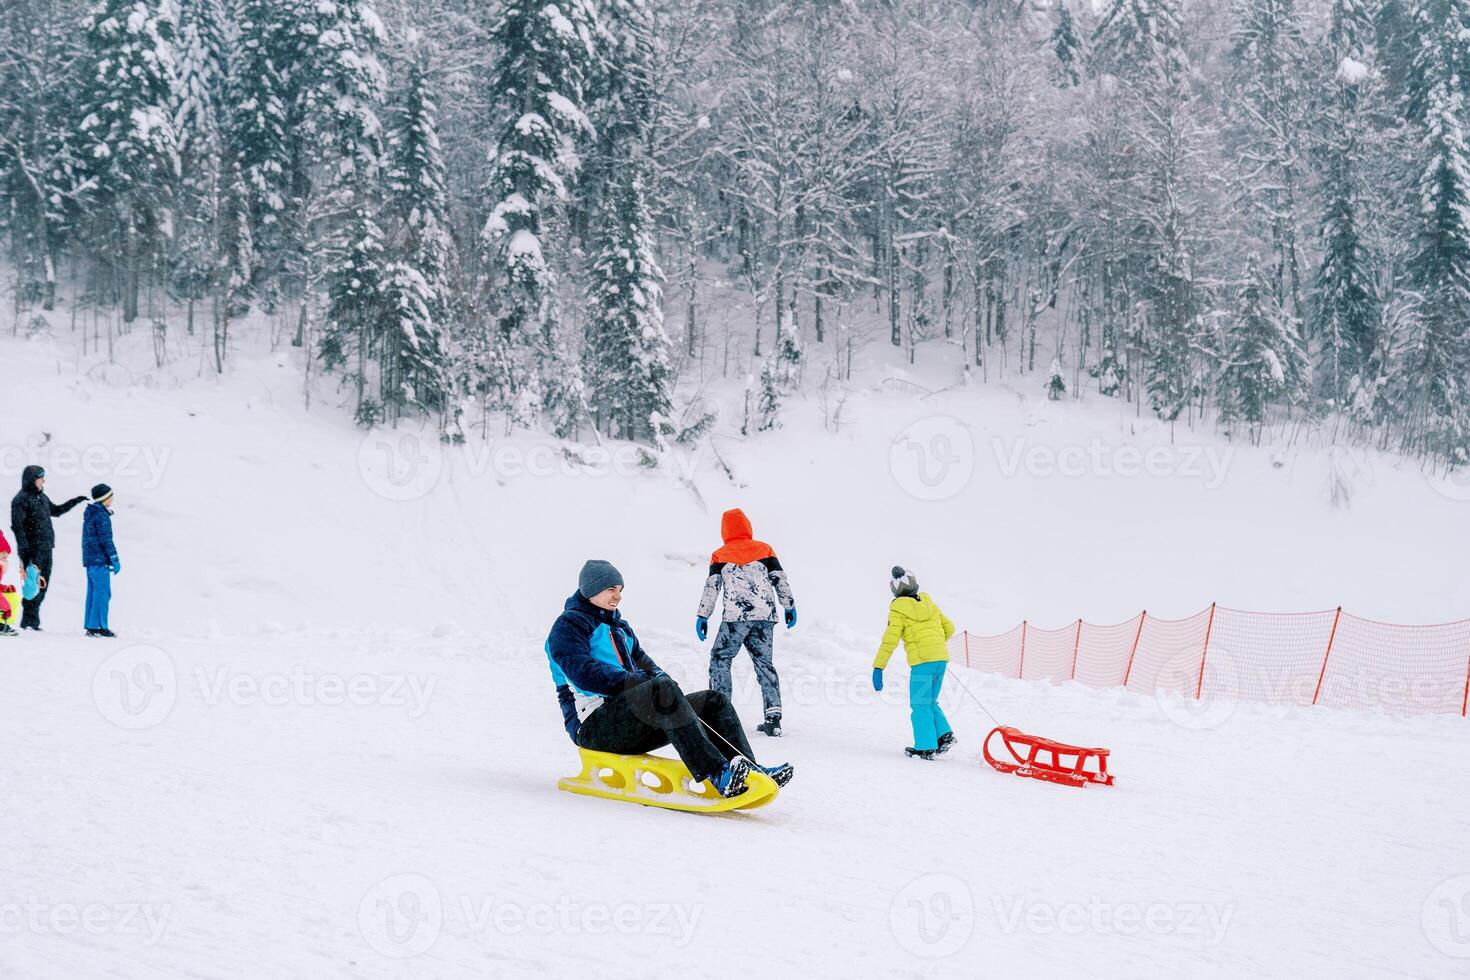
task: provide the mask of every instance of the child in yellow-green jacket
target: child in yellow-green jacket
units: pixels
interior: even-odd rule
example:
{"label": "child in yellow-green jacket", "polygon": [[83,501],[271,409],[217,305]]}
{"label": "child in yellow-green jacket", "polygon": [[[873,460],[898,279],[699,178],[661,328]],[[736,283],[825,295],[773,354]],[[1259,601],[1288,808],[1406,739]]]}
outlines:
{"label": "child in yellow-green jacket", "polygon": [[873,667],[873,686],[876,691],[883,690],[883,672],[899,641],[903,642],[910,667],[910,699],[914,746],[905,749],[907,756],[932,760],[936,754],[946,752],[956,740],[938,700],[949,658],[947,645],[954,632],[954,626],[927,593],[919,593],[916,577],[899,566],[892,568],[891,591],[895,597],[890,606],[888,621]]}

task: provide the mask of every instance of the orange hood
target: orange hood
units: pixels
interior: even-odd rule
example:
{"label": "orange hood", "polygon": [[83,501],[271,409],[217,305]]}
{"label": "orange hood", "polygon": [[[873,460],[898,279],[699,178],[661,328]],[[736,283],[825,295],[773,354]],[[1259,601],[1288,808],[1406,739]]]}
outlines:
{"label": "orange hood", "polygon": [[742,510],[736,508],[724,512],[721,522],[721,533],[725,544],[711,555],[711,563],[729,563],[737,565],[745,565],[774,555],[773,549],[765,542],[754,540],[751,523]]}

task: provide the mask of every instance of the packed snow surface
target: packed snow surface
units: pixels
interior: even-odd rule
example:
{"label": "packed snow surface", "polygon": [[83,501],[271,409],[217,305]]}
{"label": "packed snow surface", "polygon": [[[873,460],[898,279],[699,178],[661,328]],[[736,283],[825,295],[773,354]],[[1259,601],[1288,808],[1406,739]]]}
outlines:
{"label": "packed snow surface", "polygon": [[[0,975],[8,977],[974,977],[1463,977],[1470,951],[1470,723],[1459,717],[1426,718],[1191,702],[1011,680],[953,667],[942,698],[961,743],[936,763],[907,761],[906,667],[896,656],[883,695],[870,690],[869,667],[886,612],[888,568],[904,564],[960,626],[985,634],[1014,626],[1191,614],[1211,602],[1268,610],[1335,608],[1412,623],[1464,617],[1469,493],[1393,458],[1351,449],[1254,448],[1133,418],[1109,402],[1047,402],[1041,375],[983,388],[897,366],[856,381],[844,424],[832,427],[816,398],[789,402],[784,430],[741,441],[723,423],[714,448],[675,452],[653,470],[621,443],[572,454],[538,436],[443,448],[415,426],[365,435],[331,404],[302,408],[300,366],[290,355],[241,352],[227,377],[80,355],[66,335],[0,339],[8,384],[2,472],[13,486],[25,462],[44,463],[53,500],[108,482],[117,490],[114,641],[81,636],[80,511],[58,519],[58,561],[42,634],[0,641]],[[700,817],[577,797],[554,788],[577,764],[560,722],[541,644],[586,557],[614,560],[628,581],[623,609],[656,659],[689,689],[704,688],[708,649],[693,638],[693,614],[723,508],[741,505],[788,569],[802,620],[776,637],[788,736],[754,743],[763,761],[792,761],[798,774],[774,805],[748,815]],[[1110,747],[1118,785],[1077,790],[999,774],[978,762],[980,739],[997,720],[1061,740]],[[760,698],[746,661],[736,661],[736,704],[753,726]],[[1352,486],[1350,506],[1331,506],[1333,476]]]}

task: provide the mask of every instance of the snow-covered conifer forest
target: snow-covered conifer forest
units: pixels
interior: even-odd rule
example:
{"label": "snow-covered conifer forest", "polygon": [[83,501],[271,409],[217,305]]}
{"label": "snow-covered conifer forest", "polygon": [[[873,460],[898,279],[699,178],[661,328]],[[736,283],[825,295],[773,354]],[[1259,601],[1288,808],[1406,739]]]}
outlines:
{"label": "snow-covered conifer forest", "polygon": [[[158,361],[202,349],[208,370],[228,372],[241,319],[266,317],[274,340],[304,349],[304,372],[338,379],[363,425],[421,415],[451,440],[532,428],[575,439],[600,434],[658,445],[697,438],[710,422],[698,385],[711,377],[749,376],[747,432],[777,425],[784,392],[825,383],[802,359],[824,345],[827,383],[876,339],[919,363],[952,344],[977,382],[1030,377],[1057,398],[1095,392],[1170,422],[1256,440],[1271,425],[1307,426],[1454,467],[1470,453],[1470,153],[1466,140],[1470,5],[1464,0],[1055,0],[580,0],[477,3],[406,0],[10,0],[0,7],[0,219],[15,329],[55,308],[101,345],[117,334],[152,331]],[[755,327],[733,340],[718,316],[736,296]]]}

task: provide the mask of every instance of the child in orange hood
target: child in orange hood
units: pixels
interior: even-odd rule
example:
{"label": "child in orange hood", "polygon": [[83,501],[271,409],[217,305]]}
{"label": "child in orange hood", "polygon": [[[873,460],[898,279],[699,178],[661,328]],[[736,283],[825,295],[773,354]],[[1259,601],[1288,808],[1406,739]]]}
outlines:
{"label": "child in orange hood", "polygon": [[708,620],[722,591],[724,595],[721,624],[712,649],[710,668],[710,689],[731,695],[731,663],[742,647],[749,650],[762,694],[766,720],[756,729],[770,736],[780,736],[782,712],[778,676],[773,663],[774,630],[778,606],[784,608],[784,621],[789,630],[797,621],[795,603],[785,571],[771,546],[753,538],[752,525],[739,508],[726,511],[720,523],[724,545],[712,553],[710,569],[697,611],[696,634],[702,642],[707,636]]}

